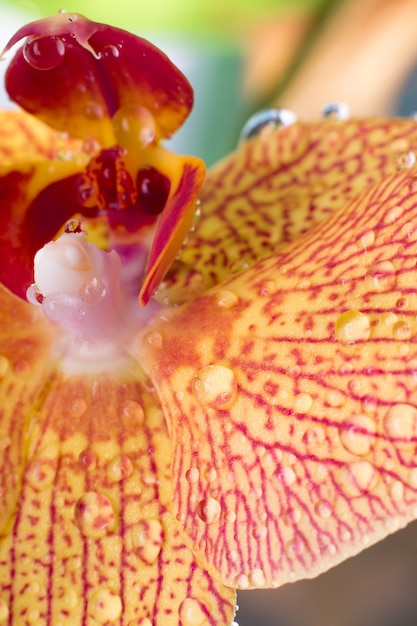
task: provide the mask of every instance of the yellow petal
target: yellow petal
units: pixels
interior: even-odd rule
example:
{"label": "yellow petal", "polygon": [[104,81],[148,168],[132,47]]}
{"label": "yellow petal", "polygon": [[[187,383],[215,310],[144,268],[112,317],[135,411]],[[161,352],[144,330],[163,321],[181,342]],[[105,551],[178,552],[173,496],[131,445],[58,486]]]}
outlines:
{"label": "yellow petal", "polygon": [[[163,401],[173,443],[174,507],[194,549],[198,549],[209,568],[227,584],[243,587],[277,585],[303,577],[312,577],[352,555],[417,517],[417,331],[416,318],[417,170],[392,175],[285,249],[215,288],[192,303],[165,313],[144,335],[148,366]],[[160,340],[149,342],[149,333]]]}
{"label": "yellow petal", "polygon": [[[127,370],[119,373],[68,377],[58,372],[41,381],[42,365],[51,361],[51,355],[45,355],[44,327],[32,324],[27,313],[30,307],[5,297],[0,302],[3,320],[0,354],[9,354],[9,369],[2,388],[1,449],[2,486],[6,489],[7,523],[0,531],[0,618],[14,624],[68,625],[123,624],[190,626],[196,624],[229,625],[233,618],[235,591],[211,580],[207,572],[200,568],[178,532],[176,520],[170,512],[171,494],[171,447],[163,416],[149,382],[136,365],[129,362]],[[5,357],[0,364],[7,366]]]}
{"label": "yellow petal", "polygon": [[390,173],[407,167],[417,148],[417,126],[414,120],[354,120],[346,121],[328,119],[310,123],[297,123],[243,143],[237,151],[218,164],[209,172],[201,194],[200,215],[179,257],[165,280],[165,300],[176,302],[190,299],[190,283],[194,294],[222,281],[229,276],[276,251],[279,246],[294,240],[352,199],[360,192]]}

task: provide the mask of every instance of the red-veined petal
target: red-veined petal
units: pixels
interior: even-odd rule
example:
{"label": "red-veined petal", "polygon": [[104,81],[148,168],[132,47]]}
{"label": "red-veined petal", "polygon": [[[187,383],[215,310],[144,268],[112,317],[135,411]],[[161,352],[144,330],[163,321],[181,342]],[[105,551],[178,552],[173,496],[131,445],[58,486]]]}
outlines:
{"label": "red-veined petal", "polygon": [[[321,121],[295,124],[242,143],[237,150],[210,170],[200,196],[200,216],[195,222],[195,229],[190,234],[176,262],[166,277],[164,294],[167,301],[182,302],[190,299],[197,290],[201,292],[254,262],[271,254],[280,246],[295,239],[387,174],[407,167],[415,161],[413,152],[417,150],[417,126],[415,120],[342,120],[326,119]],[[193,293],[189,287],[192,279],[194,287]]]}
{"label": "red-veined petal", "polygon": [[0,291],[1,321],[0,352],[2,407],[0,427],[1,487],[4,494],[0,534],[0,605],[2,618],[14,624],[41,623],[46,626],[98,623],[184,626],[198,624],[229,625],[233,617],[235,592],[212,580],[207,572],[200,568],[178,532],[176,521],[169,511],[171,500],[171,446],[162,412],[146,378],[130,359],[124,371],[114,366],[111,374],[77,376],[48,371],[53,364],[44,324],[34,323],[32,307]]}
{"label": "red-veined petal", "polygon": [[242,587],[274,585],[320,573],[417,517],[417,384],[416,316],[417,170],[390,175],[296,242],[220,285],[188,305],[163,313],[160,321],[149,327],[143,343],[148,351],[147,365],[163,401],[173,442],[174,507],[191,544],[225,583]]}
{"label": "red-veined petal", "polygon": [[148,110],[154,118],[157,130],[156,138],[167,137],[177,130],[189,113],[193,102],[193,92],[188,82],[182,74],[160,50],[145,40],[123,30],[91,21],[81,15],[61,13],[55,16],[33,22],[20,29],[7,44],[3,54],[24,37],[31,37],[12,59],[6,75],[6,87],[11,98],[21,106],[52,127],[70,133],[73,137],[97,139],[105,147],[115,143],[111,119],[118,110],[131,105],[140,106]]}

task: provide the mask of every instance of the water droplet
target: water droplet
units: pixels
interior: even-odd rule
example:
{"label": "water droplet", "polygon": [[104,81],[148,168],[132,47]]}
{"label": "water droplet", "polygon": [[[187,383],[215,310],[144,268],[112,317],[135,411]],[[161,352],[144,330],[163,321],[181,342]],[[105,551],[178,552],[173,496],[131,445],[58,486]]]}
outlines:
{"label": "water droplet", "polygon": [[394,501],[398,502],[402,500],[404,496],[404,485],[401,481],[397,480],[396,479],[389,487],[389,492],[390,496]]}
{"label": "water droplet", "polygon": [[372,230],[365,230],[367,231],[363,232],[359,239],[360,245],[364,252],[367,252],[370,247],[374,244],[375,240],[375,232]]}
{"label": "water droplet", "polygon": [[9,359],[4,355],[0,355],[0,378],[3,378],[6,374],[9,368]]}
{"label": "water droplet", "polygon": [[411,324],[407,321],[400,321],[393,326],[393,333],[394,339],[399,340],[405,340],[410,338],[412,331]]}
{"label": "water droplet", "polygon": [[75,400],[74,400],[71,405],[71,414],[78,419],[82,417],[85,413],[87,409],[87,403],[84,398],[79,398]]}
{"label": "water droplet", "polygon": [[0,598],[0,621],[2,621],[8,619],[9,615],[9,610],[6,601]]}
{"label": "water droplet", "polygon": [[28,465],[25,472],[25,479],[32,487],[38,491],[44,490],[50,487],[54,482],[56,475],[58,463],[58,456],[54,458],[48,458],[36,460]]}
{"label": "water droplet", "polygon": [[294,408],[297,413],[307,413],[311,409],[313,402],[312,396],[306,393],[301,393],[296,395],[294,403]]}
{"label": "water droplet", "polygon": [[318,516],[324,519],[327,519],[331,517],[333,513],[333,507],[331,503],[327,501],[321,501],[316,504],[315,509]]}
{"label": "water droplet", "polygon": [[239,142],[272,132],[277,128],[290,126],[297,121],[297,117],[294,112],[287,109],[276,109],[272,108],[260,111],[251,116],[244,126],[239,137]]}
{"label": "water droplet", "polygon": [[298,524],[300,522],[302,515],[301,510],[297,508],[290,508],[285,511],[283,518],[285,523],[290,526],[294,524]]}
{"label": "water droplet", "polygon": [[100,624],[114,622],[121,617],[123,608],[122,601],[119,595],[110,589],[99,589],[93,593],[88,602],[88,613],[94,620]]}
{"label": "water droplet", "polygon": [[251,586],[250,585],[249,579],[247,575],[243,573],[235,577],[234,586],[239,589],[247,589]]}
{"label": "water droplet", "polygon": [[269,296],[275,292],[276,290],[276,285],[274,280],[271,279],[263,281],[259,289],[259,296],[264,297]]}
{"label": "water droplet", "polygon": [[310,448],[314,448],[319,446],[324,442],[325,438],[325,433],[324,429],[320,425],[316,425],[307,429],[303,436],[302,440],[305,445]]}
{"label": "water droplet", "polygon": [[118,455],[111,460],[108,465],[107,470],[107,475],[110,482],[119,482],[127,478],[132,474],[133,470],[133,466],[132,462],[128,456],[124,455]]}
{"label": "water droplet", "polygon": [[209,468],[207,468],[204,472],[204,477],[207,482],[214,482],[217,478],[217,472],[215,468],[213,467]]}
{"label": "water droplet", "polygon": [[101,52],[102,57],[109,59],[115,59],[119,58],[120,54],[120,51],[118,47],[112,44],[109,44],[104,46]]}
{"label": "water droplet", "polygon": [[340,430],[340,440],[347,451],[359,456],[368,454],[372,448],[375,442],[376,428],[375,422],[369,417],[365,415],[355,415],[348,419],[348,427]]}
{"label": "water droplet", "polygon": [[251,586],[253,586],[259,588],[263,587],[265,584],[265,576],[263,571],[259,568],[255,568],[249,572],[249,579]]}
{"label": "water droplet", "polygon": [[120,108],[115,114],[112,120],[114,130],[118,145],[126,149],[132,150],[146,147],[154,141],[156,134],[156,129],[154,117],[149,110],[141,106],[131,104]]}
{"label": "water droplet", "polygon": [[365,286],[369,291],[384,292],[392,291],[396,285],[396,272],[393,264],[389,261],[383,261],[376,264],[369,269],[365,276]]}
{"label": "water droplet", "polygon": [[102,301],[106,297],[107,289],[105,283],[99,278],[94,277],[84,281],[81,286],[79,292],[80,299],[89,304],[96,304]]}
{"label": "water droplet", "polygon": [[145,419],[145,414],[142,406],[136,401],[130,400],[125,403],[123,410],[124,415],[132,421],[137,423],[139,425],[144,423]]}
{"label": "water droplet", "polygon": [[287,543],[285,547],[285,550],[288,556],[292,559],[297,558],[301,556],[305,550],[305,545],[304,541],[300,538],[295,538],[295,539]]}
{"label": "water droplet", "polygon": [[349,119],[350,115],[350,110],[347,104],[342,102],[332,102],[323,107],[321,113],[323,118],[344,120]]}
{"label": "water droplet", "polygon": [[369,319],[366,315],[358,311],[351,311],[353,310],[342,313],[337,319],[335,327],[336,336],[339,342],[347,345],[369,340],[371,329]]}
{"label": "water droplet", "polygon": [[62,39],[56,36],[43,36],[28,39],[23,48],[23,56],[26,62],[34,69],[43,71],[55,68],[62,62],[65,54],[65,45]]}
{"label": "water droplet", "polygon": [[105,111],[103,107],[100,103],[94,102],[89,102],[84,108],[84,113],[86,118],[93,121],[105,118]]}
{"label": "water droplet", "polygon": [[359,497],[371,491],[376,485],[378,476],[375,468],[369,461],[355,461],[348,464],[341,469],[335,472],[341,487],[348,497]]}
{"label": "water droplet", "polygon": [[145,344],[157,350],[161,350],[163,347],[163,340],[162,336],[159,332],[155,331],[150,331],[144,334],[143,340]]}
{"label": "water droplet", "polygon": [[393,154],[394,158],[394,164],[397,170],[400,171],[407,169],[413,166],[416,162],[416,158],[414,152],[410,151],[402,151],[404,152],[399,151],[399,152]]}
{"label": "water droplet", "polygon": [[79,456],[79,460],[81,465],[88,471],[95,470],[97,463],[97,456],[92,450],[86,449],[81,452]]}
{"label": "water droplet", "polygon": [[187,598],[180,603],[179,611],[179,615],[181,623],[181,626],[203,626],[207,624],[209,612],[204,604],[200,601],[194,598]]}
{"label": "water droplet", "polygon": [[260,540],[265,540],[268,534],[268,530],[266,526],[265,525],[261,525],[259,526],[255,526],[252,531],[252,535],[255,539]]}
{"label": "water droplet", "polygon": [[233,371],[229,368],[222,365],[209,365],[199,370],[192,382],[193,393],[201,403],[216,409],[224,409],[229,408],[236,399],[238,394],[237,383]]}
{"label": "water droplet", "polygon": [[386,224],[393,224],[397,222],[399,218],[403,215],[404,210],[403,207],[399,206],[393,206],[395,207],[390,207],[386,212],[383,219]]}
{"label": "water droplet", "polygon": [[116,517],[109,499],[103,494],[96,492],[90,491],[80,498],[75,505],[74,516],[75,522],[82,535],[96,539],[102,538],[115,529],[116,525]]}
{"label": "water droplet", "polygon": [[326,394],[326,401],[329,406],[334,407],[340,407],[344,405],[345,403],[345,397],[343,393],[337,390],[333,389],[334,390],[329,390]]}
{"label": "water droplet", "polygon": [[408,299],[404,297],[400,297],[396,302],[396,307],[399,309],[403,310],[407,308],[409,304]]}
{"label": "water droplet", "polygon": [[151,519],[149,520],[142,520],[135,525],[131,530],[131,534],[132,546],[137,556],[146,564],[151,565],[156,562],[162,548],[164,536],[164,531],[161,522],[156,519]]}
{"label": "water droplet", "polygon": [[409,404],[399,403],[389,408],[386,414],[383,422],[385,431],[390,440],[399,448],[404,449],[412,449],[416,446],[417,440],[417,408]]}
{"label": "water droplet", "polygon": [[280,474],[284,483],[288,486],[289,486],[295,483],[296,479],[296,475],[294,470],[291,467],[285,466],[281,468]]}
{"label": "water droplet", "polygon": [[191,483],[195,483],[198,482],[200,475],[199,469],[195,467],[191,467],[185,474],[186,480]]}
{"label": "water droplet", "polygon": [[221,512],[221,507],[219,503],[216,499],[209,497],[201,501],[198,506],[198,515],[201,520],[206,523],[209,524],[213,523],[219,520]]}

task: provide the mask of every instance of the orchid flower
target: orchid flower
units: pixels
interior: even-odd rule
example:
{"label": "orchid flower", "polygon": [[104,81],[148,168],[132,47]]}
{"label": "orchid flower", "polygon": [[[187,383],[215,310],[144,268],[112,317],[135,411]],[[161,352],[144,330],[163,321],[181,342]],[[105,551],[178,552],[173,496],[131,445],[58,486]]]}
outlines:
{"label": "orchid flower", "polygon": [[335,106],[327,118],[306,124],[284,114],[248,130],[237,150],[210,171],[203,186],[204,166],[197,158],[176,156],[160,144],[183,123],[192,105],[192,90],[184,77],[157,48],[125,31],[91,22],[78,14],[61,14],[23,27],[7,44],[5,52],[25,37],[5,76],[9,96],[27,112],[3,113],[0,127],[2,218],[0,258],[0,453],[0,624],[31,625],[229,626],[234,616],[236,588],[274,587],[325,571],[417,517],[417,374],[416,323],[417,169],[413,168],[417,131],[414,120],[340,120]]}

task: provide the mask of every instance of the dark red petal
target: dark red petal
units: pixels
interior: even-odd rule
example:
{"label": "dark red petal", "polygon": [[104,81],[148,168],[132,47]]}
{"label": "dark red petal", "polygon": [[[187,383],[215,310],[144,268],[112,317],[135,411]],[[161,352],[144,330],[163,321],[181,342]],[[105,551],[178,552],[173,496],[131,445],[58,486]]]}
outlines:
{"label": "dark red petal", "polygon": [[[69,174],[68,164],[56,164],[54,173],[49,172],[51,165],[47,161],[22,167],[0,176],[1,227],[0,236],[0,282],[18,296],[25,298],[27,288],[33,281],[33,259],[35,254],[46,242],[50,241],[68,219],[78,210],[77,203],[76,185],[79,178],[78,172]],[[47,173],[51,183],[43,189],[40,185]]]}
{"label": "dark red petal", "polygon": [[6,78],[6,87],[10,97],[21,106],[55,128],[81,138],[93,137],[106,145],[115,143],[110,119],[119,109],[133,104],[148,109],[156,120],[157,138],[170,136],[182,124],[191,109],[193,101],[192,89],[185,77],[160,50],[145,40],[123,30],[93,22],[78,14],[61,14],[26,25],[13,36],[4,49],[3,54],[24,37],[31,37],[11,61]]}

